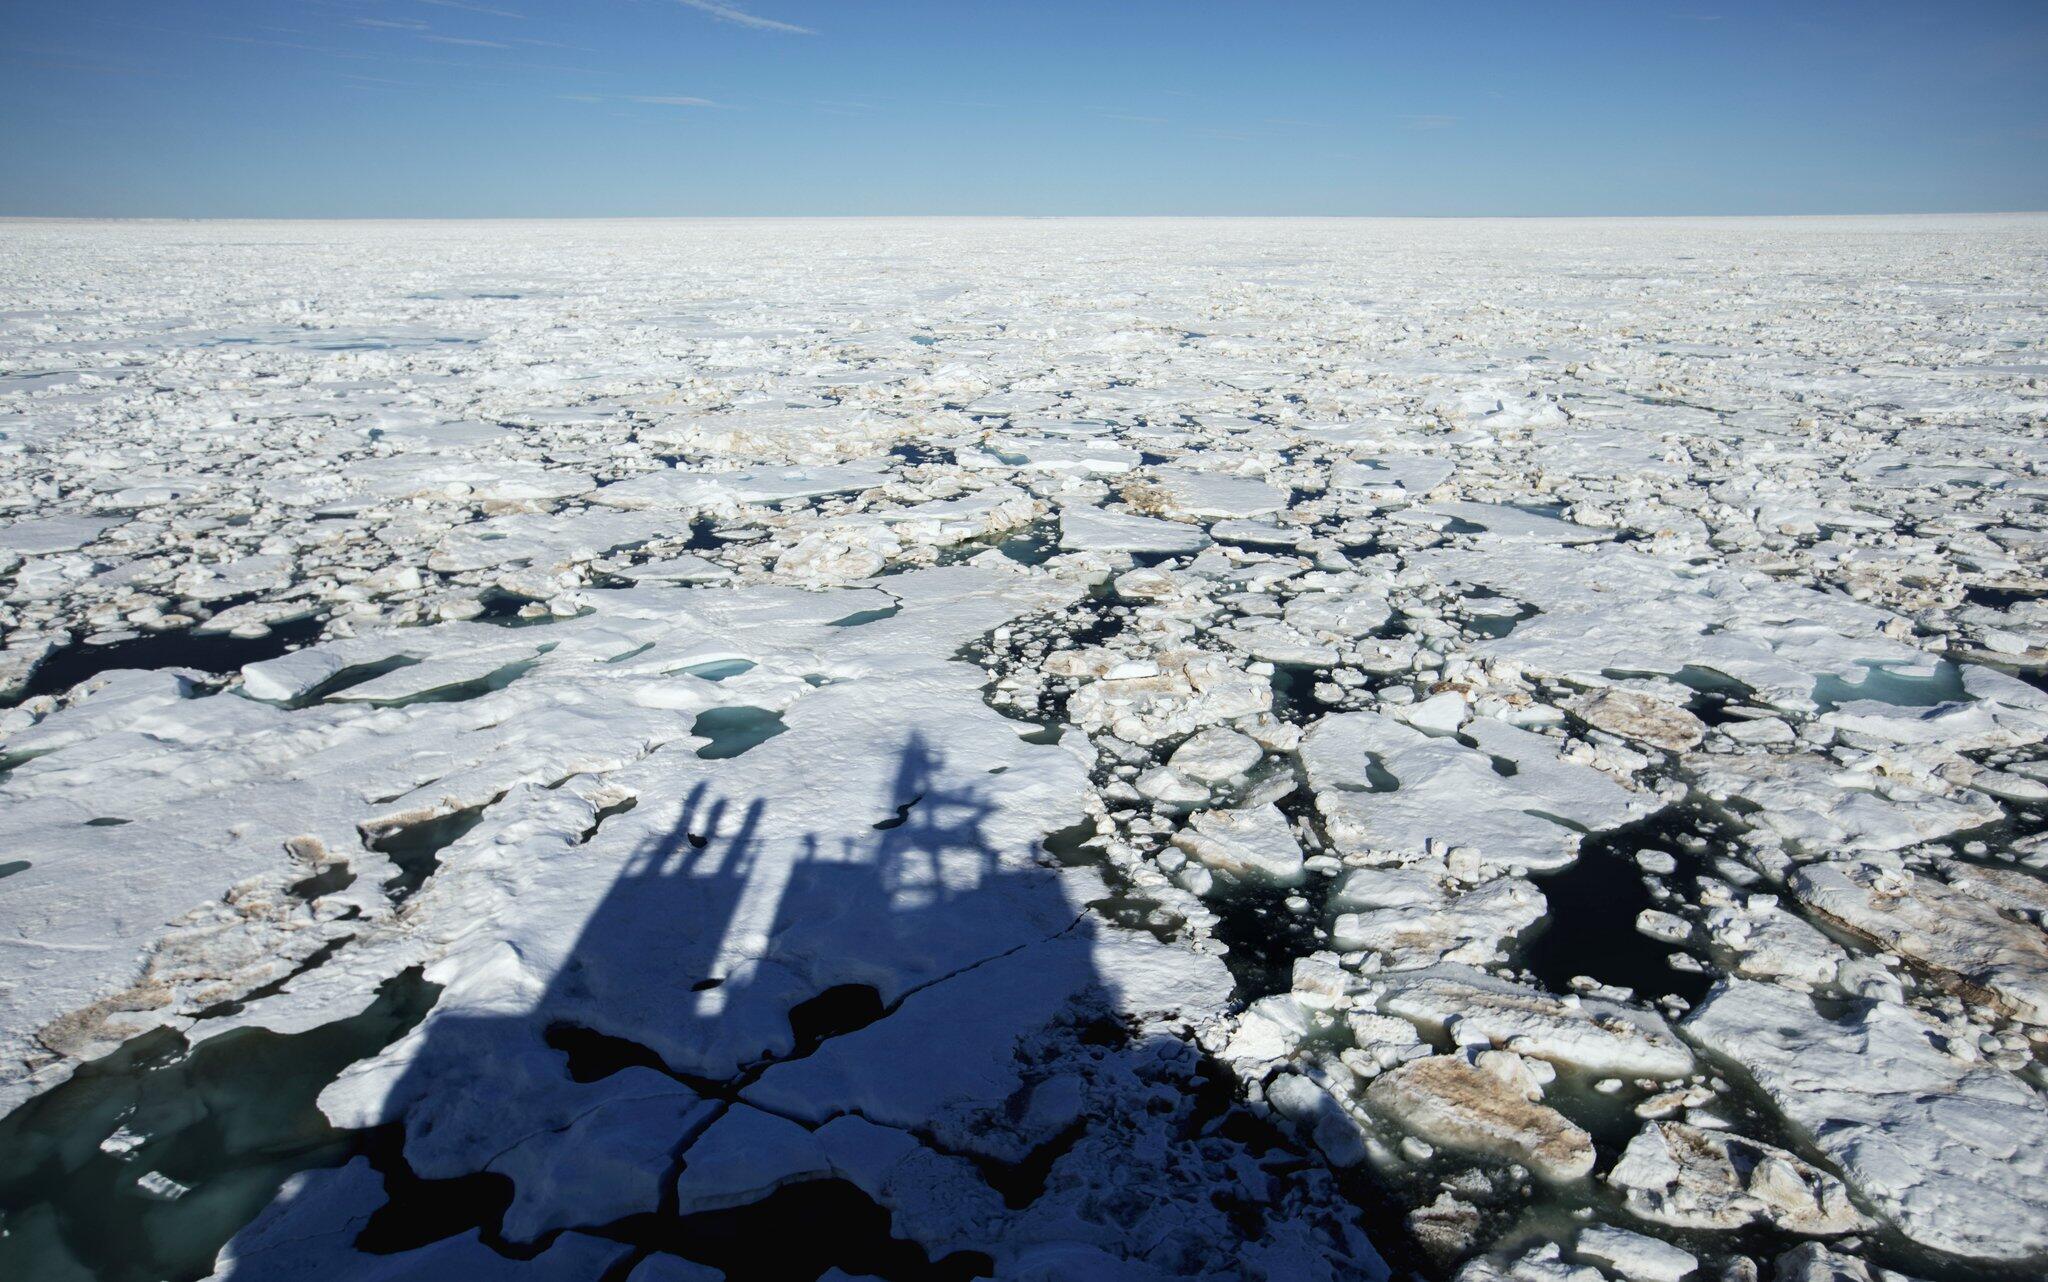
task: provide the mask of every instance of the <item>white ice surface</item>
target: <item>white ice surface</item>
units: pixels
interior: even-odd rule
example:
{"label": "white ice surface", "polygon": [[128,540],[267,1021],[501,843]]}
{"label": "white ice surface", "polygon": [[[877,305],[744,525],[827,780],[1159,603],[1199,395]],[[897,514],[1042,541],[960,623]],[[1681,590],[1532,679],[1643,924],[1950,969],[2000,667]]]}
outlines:
{"label": "white ice surface", "polygon": [[[342,1073],[321,1102],[343,1124],[400,1123],[417,1173],[511,1178],[507,1240],[567,1230],[531,1261],[471,1234],[387,1259],[348,1251],[349,1228],[385,1196],[365,1166],[303,1177],[222,1259],[243,1276],[590,1276],[616,1251],[584,1230],[658,1208],[677,1165],[709,1206],[808,1177],[850,1182],[925,1251],[988,1250],[1008,1277],[1373,1274],[1319,1165],[1371,1162],[1397,1198],[1489,1197],[1480,1251],[1523,1195],[1371,1117],[1370,1082],[1454,1041],[1524,1103],[1549,1073],[1617,1076],[1541,1102],[1572,1125],[1623,1106],[1709,1134],[1782,1113],[1793,1161],[1839,1169],[1881,1223],[1862,1240],[1784,1267],[1864,1269],[1903,1234],[1935,1254],[2037,1263],[2042,1235],[2026,1144],[2040,1112],[2041,743],[2048,734],[2048,453],[2040,438],[2046,220],[1965,219],[1390,223],[8,224],[0,238],[0,854],[0,1108],[22,1102],[145,1029],[307,1031],[363,1010],[381,982],[417,967],[442,991],[418,1029]],[[1733,986],[1685,1027],[1707,1054],[1689,1068],[1654,1005],[1613,988],[1539,993],[1520,942],[1567,903],[1525,876],[1590,858],[1569,876],[1651,879],[1613,928]],[[1321,1156],[1282,1178],[1223,1136],[1193,1080],[1195,1047],[1228,1048],[1234,1091]],[[1588,1250],[1485,1257],[1471,1276],[1584,1276],[1676,1261],[1597,1225],[1620,1210],[1563,1186],[1540,1195],[1592,1220]],[[804,1137],[718,1175],[713,1146],[749,1109]],[[1028,1206],[1004,1206],[982,1171],[1066,1145]],[[880,1017],[814,1045],[797,1027],[818,1009]],[[313,621],[319,643],[252,662],[292,621]],[[674,1255],[652,1255],[634,1277],[700,1276]],[[1221,1208],[1261,1207],[1256,1236]]]}

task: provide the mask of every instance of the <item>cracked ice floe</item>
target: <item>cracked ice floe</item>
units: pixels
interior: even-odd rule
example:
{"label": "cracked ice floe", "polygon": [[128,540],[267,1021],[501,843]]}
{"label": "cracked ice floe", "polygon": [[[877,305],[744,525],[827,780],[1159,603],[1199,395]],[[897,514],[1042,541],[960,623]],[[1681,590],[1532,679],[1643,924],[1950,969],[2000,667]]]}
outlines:
{"label": "cracked ice floe", "polygon": [[1564,545],[1603,542],[1613,537],[1610,531],[1589,528],[1509,505],[1468,502],[1435,502],[1398,515],[1395,520],[1427,522],[1440,529],[1466,525],[1475,527],[1489,536],[1488,545],[1501,541]]}
{"label": "cracked ice floe", "polygon": [[646,542],[665,531],[665,521],[623,513],[585,511],[569,516],[512,515],[499,517],[450,530],[428,557],[428,568],[443,573],[457,573],[499,566],[522,565],[553,574],[568,566],[592,561],[616,549]]}
{"label": "cracked ice floe", "polygon": [[1706,759],[1697,770],[1697,784],[1707,796],[1739,803],[1744,821],[1773,833],[1796,850],[1819,853],[1844,847],[1869,851],[1890,851],[1995,823],[2002,813],[1994,800],[1974,790],[1958,788],[1938,778],[1890,773],[1879,758],[1849,766],[1834,758],[1808,753],[1782,756],[1719,756]]}
{"label": "cracked ice floe", "polygon": [[1399,500],[1423,497],[1448,480],[1456,468],[1448,458],[1399,458],[1380,457],[1360,460],[1341,460],[1333,465],[1328,479],[1331,490],[1374,500]]}
{"label": "cracked ice floe", "polygon": [[[1323,718],[1304,736],[1300,756],[1325,826],[1341,850],[1415,859],[1456,848],[1470,849],[1477,862],[1540,872],[1569,864],[1582,833],[1617,826],[1648,811],[1649,806],[1599,770],[1560,759],[1548,738],[1495,721],[1477,718],[1463,727],[1478,746],[1470,749],[1448,737],[1433,737],[1374,712],[1358,712]],[[1495,760],[1508,764],[1511,774],[1496,769]]]}
{"label": "cracked ice floe", "polygon": [[1611,673],[1649,672],[1670,675],[1698,667],[1742,683],[1772,707],[1811,712],[1825,678],[1859,686],[1875,670],[1905,680],[1932,681],[1941,670],[1937,658],[1894,638],[1898,617],[1857,602],[1775,582],[1759,573],[1741,574],[1613,546],[1579,550],[1488,540],[1482,550],[1431,549],[1410,559],[1442,578],[1486,587],[1539,607],[1542,615],[1518,625],[1511,636],[1479,645],[1479,653],[1585,683],[1605,683]]}
{"label": "cracked ice floe", "polygon": [[1875,864],[1819,861],[1802,866],[1789,881],[1793,894],[1823,920],[1899,954],[1936,974],[1937,983],[1965,992],[1976,1001],[2033,1025],[2048,1023],[2048,939],[2037,925],[2008,917],[1997,904],[1929,878]]}
{"label": "cracked ice floe", "polygon": [[1685,1026],[1687,1034],[1753,1080],[1809,1142],[1838,1165],[1849,1186],[1911,1239],[1937,1250],[1975,1259],[2019,1262],[2048,1257],[2048,1107],[2035,1091],[2001,1070],[1960,1060],[1936,1045],[1936,1032],[1903,1007],[1874,1001],[1838,1020],[1823,1016],[1807,997],[1773,986],[1737,980],[1716,991]]}

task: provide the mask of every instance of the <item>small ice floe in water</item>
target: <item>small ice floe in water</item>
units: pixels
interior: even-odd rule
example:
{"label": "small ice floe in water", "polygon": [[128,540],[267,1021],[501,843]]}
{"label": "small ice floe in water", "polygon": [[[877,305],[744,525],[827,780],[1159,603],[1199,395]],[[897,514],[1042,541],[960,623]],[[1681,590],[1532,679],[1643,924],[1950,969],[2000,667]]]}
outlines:
{"label": "small ice floe in water", "polygon": [[191,1192],[191,1188],[174,1180],[160,1172],[151,1170],[136,1179],[136,1186],[150,1197],[163,1201],[174,1201]]}
{"label": "small ice floe in water", "polygon": [[120,1156],[124,1156],[132,1153],[146,1142],[148,1137],[130,1130],[126,1126],[120,1126],[100,1142],[99,1147],[102,1152]]}

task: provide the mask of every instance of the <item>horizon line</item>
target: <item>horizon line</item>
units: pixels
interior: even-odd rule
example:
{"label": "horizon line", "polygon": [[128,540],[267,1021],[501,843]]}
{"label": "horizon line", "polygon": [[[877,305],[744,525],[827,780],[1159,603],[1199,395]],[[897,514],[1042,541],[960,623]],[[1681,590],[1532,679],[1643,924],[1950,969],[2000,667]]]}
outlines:
{"label": "horizon line", "polygon": [[0,214],[0,223],[128,222],[139,223],[270,222],[494,222],[869,221],[883,220],[1026,221],[1098,220],[1479,222],[1484,221],[1577,221],[1784,220],[2023,217],[2048,217],[2048,209],[2023,209],[1778,212],[1386,214],[1348,213],[1197,213],[1175,212],[1115,213],[916,213],[526,214],[235,214],[213,215],[147,214]]}

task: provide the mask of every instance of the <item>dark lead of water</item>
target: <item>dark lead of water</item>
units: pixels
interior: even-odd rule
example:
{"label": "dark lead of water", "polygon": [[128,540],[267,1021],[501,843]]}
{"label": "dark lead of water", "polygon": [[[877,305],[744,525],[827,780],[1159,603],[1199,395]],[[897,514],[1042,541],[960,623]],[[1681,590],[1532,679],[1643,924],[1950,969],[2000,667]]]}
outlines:
{"label": "dark lead of water", "polygon": [[36,668],[20,694],[24,698],[60,693],[103,672],[124,669],[190,668],[222,677],[237,672],[245,665],[274,658],[320,637],[325,618],[313,616],[275,624],[264,637],[238,638],[226,633],[202,633],[187,629],[152,633],[102,645],[75,642],[54,650]]}
{"label": "dark lead of water", "polygon": [[2025,602],[2042,599],[2048,595],[2038,591],[2003,588],[1980,585],[1975,585],[1965,588],[1965,597],[1969,603],[1999,610],[2009,610],[2015,606]]}
{"label": "dark lead of water", "polygon": [[485,591],[479,599],[482,608],[473,621],[505,626],[529,626],[534,620],[522,617],[521,613],[528,605],[537,604],[535,599],[494,587]]}
{"label": "dark lead of water", "polygon": [[365,843],[370,849],[386,854],[400,871],[385,883],[384,889],[396,901],[412,895],[438,868],[441,851],[475,828],[481,822],[486,806],[478,805],[449,813],[424,822],[393,828],[365,836]]}
{"label": "dark lead of water", "polygon": [[1330,946],[1320,923],[1324,913],[1313,901],[1307,911],[1296,912],[1285,900],[1314,891],[1314,886],[1283,886],[1232,878],[1226,873],[1217,873],[1218,883],[1229,883],[1206,902],[1218,917],[1213,933],[1229,947],[1223,959],[1234,979],[1236,999],[1244,1003],[1291,990],[1294,960]]}
{"label": "dark lead of water", "polygon": [[878,990],[869,984],[839,984],[792,1007],[788,1014],[794,1040],[793,1048],[783,1059],[798,1059],[809,1055],[826,1040],[859,1031],[883,1017],[886,1009]]}
{"label": "dark lead of water", "polygon": [[893,446],[889,452],[891,456],[903,460],[912,465],[930,464],[953,465],[956,461],[956,452],[948,447],[927,445],[915,443],[906,443]]}
{"label": "dark lead of water", "polygon": [[1005,557],[1025,565],[1042,565],[1058,552],[1059,531],[1056,523],[1048,520],[1034,523],[1000,541],[997,546]]}
{"label": "dark lead of water", "polygon": [[1332,706],[1315,693],[1314,686],[1324,678],[1325,670],[1298,665],[1276,663],[1270,680],[1274,693],[1274,715],[1281,720],[1306,727],[1330,711]]}
{"label": "dark lead of water", "polygon": [[1571,867],[1536,879],[1548,903],[1546,918],[1522,953],[1520,963],[1555,993],[1569,993],[1571,978],[1584,975],[1606,984],[1633,989],[1644,1000],[1673,994],[1694,1004],[1707,993],[1711,977],[1670,967],[1672,947],[1637,932],[1635,922],[1640,911],[1658,906],[1633,858],[1637,851],[1653,848],[1675,854],[1683,870],[1687,858],[1675,837],[1690,831],[1683,820],[1667,813],[1586,839]]}
{"label": "dark lead of water", "polygon": [[691,536],[684,546],[687,551],[704,552],[711,551],[735,542],[741,541],[720,535],[718,523],[708,518],[699,518],[691,522]]}
{"label": "dark lead of water", "polygon": [[289,1036],[256,1029],[234,1030],[189,1049],[182,1037],[165,1029],[138,1037],[0,1120],[0,1277],[45,1282],[90,1278],[105,1282],[179,1282],[209,1275],[218,1249],[269,1202],[286,1177],[309,1168],[337,1166],[364,1149],[366,1135],[333,1129],[315,1105],[318,1095],[348,1065],[378,1052],[416,1025],[440,991],[411,970],[383,985],[370,1007],[357,1016]]}

